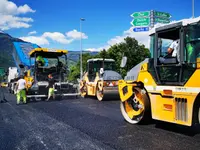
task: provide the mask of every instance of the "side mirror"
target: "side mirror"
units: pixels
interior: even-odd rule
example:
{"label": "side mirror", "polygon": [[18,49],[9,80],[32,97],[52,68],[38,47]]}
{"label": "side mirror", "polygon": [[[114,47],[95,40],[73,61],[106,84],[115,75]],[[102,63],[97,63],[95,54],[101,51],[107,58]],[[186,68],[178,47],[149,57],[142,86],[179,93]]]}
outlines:
{"label": "side mirror", "polygon": [[100,74],[103,75],[104,71],[104,69],[102,68],[100,68]]}
{"label": "side mirror", "polygon": [[127,58],[128,57],[124,56],[121,61],[120,67],[122,68],[125,67],[125,66],[127,62]]}

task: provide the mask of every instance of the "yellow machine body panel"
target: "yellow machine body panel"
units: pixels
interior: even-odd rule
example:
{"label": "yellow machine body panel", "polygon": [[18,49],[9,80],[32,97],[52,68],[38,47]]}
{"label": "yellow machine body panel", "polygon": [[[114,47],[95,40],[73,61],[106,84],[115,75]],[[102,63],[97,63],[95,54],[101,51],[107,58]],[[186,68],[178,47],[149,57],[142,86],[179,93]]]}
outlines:
{"label": "yellow machine body panel", "polygon": [[[200,79],[199,81],[200,73],[200,18],[193,18],[191,19],[184,19],[181,21],[155,27],[150,30],[150,39],[149,48],[151,56],[131,68],[131,70],[127,72],[125,79],[119,81],[119,92],[121,101],[120,108],[123,116],[128,123],[135,124],[145,122],[150,118],[163,121],[189,126],[196,124],[200,124]],[[121,67],[125,66],[127,61],[127,57],[124,57],[121,62]],[[136,99],[137,97],[136,92],[143,99],[144,105]],[[140,114],[140,110],[144,110]],[[138,111],[139,115],[136,115]]]}
{"label": "yellow machine body panel", "polygon": [[[158,120],[174,123],[189,126],[193,125],[192,124],[192,120],[193,108],[195,100],[200,91],[200,88],[198,88],[198,84],[200,87],[200,82],[198,79],[200,75],[200,70],[196,70],[194,73],[185,85],[186,86],[158,86],[154,80],[152,76],[147,70],[147,68],[148,64],[146,63],[141,66],[141,69],[138,75],[137,82],[140,81],[144,83],[144,86],[148,94],[150,101],[151,110],[151,114],[153,119]],[[137,85],[131,81],[120,80],[119,83],[119,88],[120,98],[122,102],[124,102],[129,99],[132,95],[133,93],[132,88]],[[127,90],[126,94],[123,93],[123,89],[126,85],[127,86]]]}
{"label": "yellow machine body panel", "polygon": [[185,85],[186,87],[190,87],[199,88],[200,86],[200,80],[199,79],[200,75],[199,77],[200,73],[200,69],[197,69],[193,74],[191,77]]}
{"label": "yellow machine body panel", "polygon": [[149,91],[149,95],[151,103],[152,118],[158,120],[166,121],[168,122],[175,123],[183,125],[191,126],[192,122],[192,118],[193,106],[196,96],[197,95],[191,95],[187,93],[184,93],[180,94],[174,92],[172,98],[168,98],[162,97],[164,95],[158,95],[162,93],[160,92],[157,93],[159,94],[153,94],[150,92]]}
{"label": "yellow machine body panel", "polygon": [[82,80],[80,82],[80,92],[82,97],[91,96],[96,96],[99,101],[102,101],[106,99],[119,98],[118,85],[118,80],[123,78],[121,76],[119,73],[115,71],[115,62],[113,59],[93,58],[87,60],[87,67],[86,72],[83,76]]}
{"label": "yellow machine body panel", "polygon": [[93,80],[93,82],[89,82],[88,74],[87,71],[83,77],[83,81],[84,79],[86,81],[87,95],[90,96],[95,96],[96,95],[96,91],[97,83],[99,80],[99,76],[97,72],[96,75],[94,82]]}
{"label": "yellow machine body panel", "polygon": [[[32,50],[29,52],[29,56],[32,57],[36,56],[35,55],[35,54],[45,56],[48,58],[48,57],[54,55],[52,56],[57,56],[59,57],[64,55],[68,53],[68,51],[67,50],[57,49],[41,48],[36,48]],[[31,75],[31,70],[28,70],[27,72],[27,76],[25,78],[27,84],[26,87],[29,88],[31,87],[34,81],[34,77],[32,76]]]}
{"label": "yellow machine body panel", "polygon": [[27,70],[27,74],[24,78],[26,82],[26,89],[32,88],[31,87],[34,81],[34,77],[32,76],[31,75],[31,70]]}

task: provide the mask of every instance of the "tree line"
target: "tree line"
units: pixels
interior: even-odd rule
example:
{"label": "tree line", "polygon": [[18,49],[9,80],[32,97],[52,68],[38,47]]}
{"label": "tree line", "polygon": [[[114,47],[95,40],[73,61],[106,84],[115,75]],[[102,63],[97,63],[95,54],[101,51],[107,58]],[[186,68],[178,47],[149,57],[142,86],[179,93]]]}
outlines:
{"label": "tree line", "polygon": [[[146,58],[150,57],[150,53],[149,49],[145,48],[145,46],[138,43],[138,41],[134,38],[130,37],[126,37],[125,39],[124,37],[124,42],[119,43],[112,46],[105,52],[106,51],[100,51],[98,54],[93,56],[88,53],[82,55],[83,71],[87,70],[86,69],[87,60],[93,58],[110,58],[115,60],[116,64],[116,71],[118,72],[124,77],[129,70],[142,61]],[[70,71],[68,76],[68,80],[71,81],[76,81],[78,77],[79,79],[80,77],[80,61],[78,61],[76,65],[70,67]],[[127,58],[127,62],[125,68],[120,68],[120,66],[121,60],[123,56],[126,56]]]}

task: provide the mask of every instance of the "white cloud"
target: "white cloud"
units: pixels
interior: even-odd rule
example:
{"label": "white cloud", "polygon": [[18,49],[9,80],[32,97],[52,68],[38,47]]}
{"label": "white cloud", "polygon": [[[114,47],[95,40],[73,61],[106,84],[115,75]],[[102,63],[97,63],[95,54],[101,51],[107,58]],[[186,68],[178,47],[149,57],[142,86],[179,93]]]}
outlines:
{"label": "white cloud", "polygon": [[129,37],[127,36],[135,38],[137,41],[138,39],[139,44],[141,44],[145,45],[145,47],[149,48],[149,31],[145,32],[135,32],[133,31],[133,27],[131,27],[131,28],[123,32],[124,33],[120,36],[117,36],[107,41],[107,42],[104,46],[97,48],[89,48],[85,50],[100,51],[102,51],[100,50],[106,49],[106,50],[110,48],[110,46],[121,43],[122,42],[124,42],[124,38]]}
{"label": "white cloud", "polygon": [[19,6],[19,7],[14,3],[10,1],[6,0],[0,0],[0,19],[1,17],[0,24],[0,29],[3,30],[8,30],[12,28],[29,28],[31,25],[28,23],[33,22],[33,18],[21,17],[16,16],[20,14],[25,14],[29,12],[35,13],[35,10],[33,10],[26,4],[22,6]]}
{"label": "white cloud", "polygon": [[110,39],[107,43],[108,45],[112,45],[123,42],[124,41],[124,37],[126,36],[117,36],[114,38]]}
{"label": "white cloud", "polygon": [[45,38],[41,36],[42,37],[32,36],[28,36],[26,37],[20,37],[20,39],[21,39],[28,42],[34,43],[40,45],[49,45],[49,41]]}
{"label": "white cloud", "polygon": [[6,0],[0,0],[0,13],[6,15],[22,14],[28,13],[30,12],[34,13],[36,11],[32,9],[26,4],[22,6],[17,7],[17,5],[13,2]]}
{"label": "white cloud", "polygon": [[[150,39],[149,36],[151,33],[155,32],[155,28],[162,26],[166,25],[165,24],[161,24],[159,23],[155,25],[154,28],[149,31],[143,32],[134,32],[133,29],[135,27],[132,27],[129,29],[123,32],[124,33],[120,36],[117,36],[109,40],[106,45],[98,48],[89,48],[85,50],[100,51],[104,49],[108,50],[107,49],[111,46],[118,43],[123,42],[124,42],[124,38],[128,37],[127,36],[135,38],[139,43],[140,44],[146,45],[144,46],[147,48],[149,48]],[[200,16],[198,17],[197,17],[193,19],[192,18],[179,20],[174,20],[169,23],[170,24],[182,21],[183,23],[183,25],[187,25],[188,23],[195,22],[200,20]],[[168,44],[170,43],[165,43]]]}
{"label": "white cloud", "polygon": [[30,12],[34,13],[35,11],[36,10],[32,10],[26,3],[24,6],[19,6],[17,10],[17,13],[20,14],[24,14]]}
{"label": "white cloud", "polygon": [[[55,42],[57,42],[63,44],[69,44],[78,39],[76,36],[72,37],[69,38],[69,36],[65,36],[65,35],[59,32],[45,32],[40,36],[32,36],[20,37],[22,40],[27,41],[33,43],[35,43],[39,45],[48,45],[50,44],[49,39],[50,39]],[[28,35],[31,35],[37,33],[36,31],[31,31],[33,32],[29,32]],[[66,33],[73,33],[70,31],[68,32]],[[86,37],[88,37],[85,34],[83,35]]]}
{"label": "white cloud", "polygon": [[72,39],[66,39],[65,35],[59,32],[52,32],[54,33],[49,32],[45,32],[42,36],[42,37],[49,38],[52,40],[62,44],[68,44],[72,42],[74,40]]}
{"label": "white cloud", "polygon": [[3,30],[7,30],[13,28],[28,28],[32,25],[29,24],[29,22],[33,22],[33,19],[31,18],[22,17],[18,17],[10,15],[4,15],[0,14],[0,29]]}
{"label": "white cloud", "polygon": [[82,33],[77,31],[78,30],[73,30],[68,32],[67,31],[66,36],[69,38],[76,39],[80,39],[81,37],[82,34],[82,39],[88,39],[88,36],[84,33],[80,34]]}
{"label": "white cloud", "polygon": [[149,35],[150,34],[148,30],[148,32],[135,32],[133,31],[133,27],[128,30],[124,32],[125,37],[129,36],[134,38],[140,43],[138,44],[142,44],[146,46],[145,47],[149,48],[149,38],[150,40]]}
{"label": "white cloud", "polygon": [[16,14],[17,13],[17,9],[18,9],[15,3],[5,0],[0,0],[0,13],[3,14]]}
{"label": "white cloud", "polygon": [[[166,25],[164,24],[159,24],[159,23],[155,25],[154,28],[149,31],[143,32],[134,32],[133,29],[135,27],[132,27],[129,29],[123,32],[124,33],[120,36],[117,36],[107,41],[107,42],[104,46],[97,48],[89,48],[85,50],[100,51],[102,51],[100,50],[106,49],[106,50],[110,48],[110,46],[123,42],[124,42],[124,38],[128,37],[127,36],[135,38],[139,43],[140,44],[146,45],[144,46],[147,48],[149,48],[150,39],[149,36],[153,31],[154,33],[155,28],[161,26]],[[172,20],[169,24],[181,21],[185,22],[187,24],[189,22],[191,22],[191,19],[182,19],[184,20],[173,21]],[[195,21],[200,20],[200,17],[198,17],[194,19],[192,20]]]}
{"label": "white cloud", "polygon": [[97,49],[93,48],[89,48],[85,50],[93,52],[95,51],[99,51]]}
{"label": "white cloud", "polygon": [[34,31],[32,31],[27,34],[29,35],[36,34],[38,32]]}
{"label": "white cloud", "polygon": [[97,48],[88,48],[84,50],[91,51],[91,52],[94,51],[102,51],[104,48],[106,50],[110,48],[111,45],[107,45]]}
{"label": "white cloud", "polygon": [[121,36],[116,36],[116,37],[112,39],[107,42],[109,46],[110,45],[113,45],[119,43],[124,42],[124,38],[128,37],[128,36],[136,39],[139,43],[140,44],[146,45],[144,46],[148,48],[149,46],[149,41],[148,43],[149,39],[149,32],[135,32],[133,31],[133,27],[132,27],[128,30],[124,31],[123,35]]}

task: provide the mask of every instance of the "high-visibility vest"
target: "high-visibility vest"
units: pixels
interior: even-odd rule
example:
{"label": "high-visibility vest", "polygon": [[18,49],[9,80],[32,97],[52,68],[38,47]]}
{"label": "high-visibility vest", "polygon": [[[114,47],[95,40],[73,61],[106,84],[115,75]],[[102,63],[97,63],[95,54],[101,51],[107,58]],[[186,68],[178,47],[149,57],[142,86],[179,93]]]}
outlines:
{"label": "high-visibility vest", "polygon": [[44,60],[42,56],[38,56],[36,59],[36,61],[41,61],[44,65]]}

